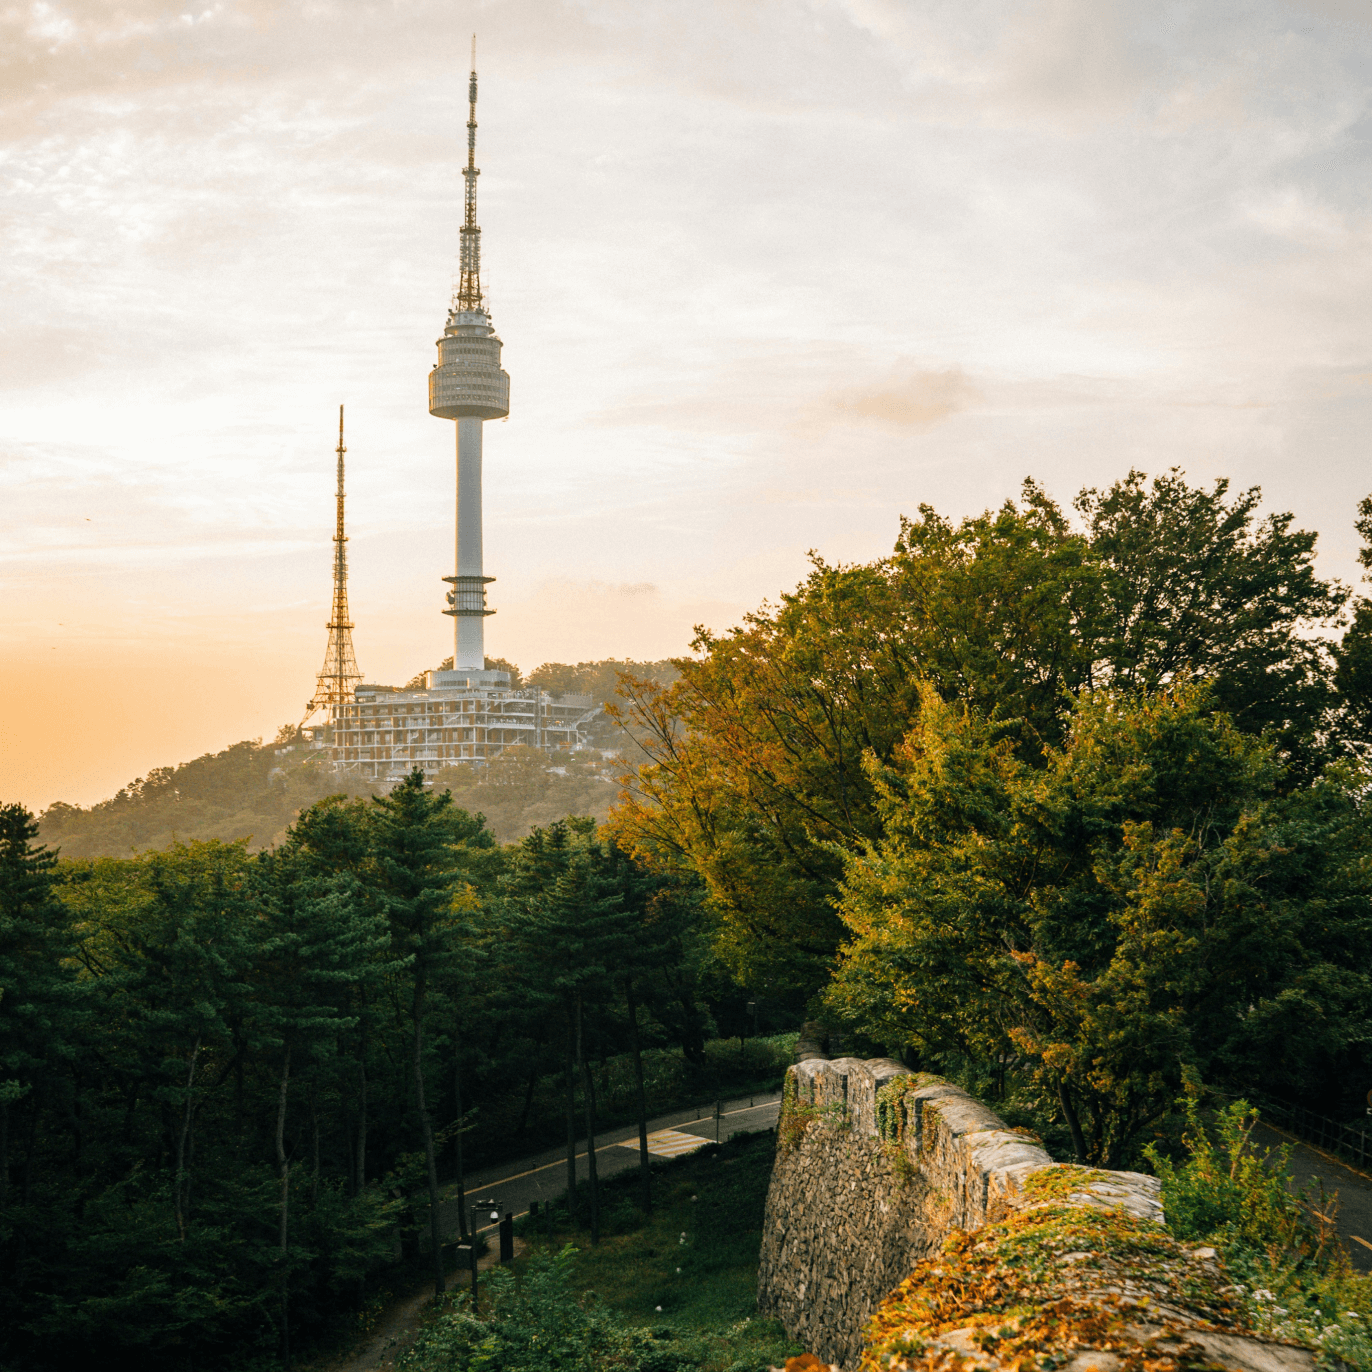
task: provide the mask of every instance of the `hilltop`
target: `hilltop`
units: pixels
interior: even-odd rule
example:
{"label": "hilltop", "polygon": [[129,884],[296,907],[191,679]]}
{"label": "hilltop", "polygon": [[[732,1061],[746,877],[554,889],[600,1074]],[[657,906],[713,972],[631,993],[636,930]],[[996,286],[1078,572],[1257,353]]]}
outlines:
{"label": "hilltop", "polygon": [[[69,858],[116,856],[193,840],[246,840],[253,851],[279,843],[300,811],[328,795],[370,796],[378,789],[369,783],[340,779],[325,765],[322,753],[310,750],[294,725],[284,725],[271,742],[245,740],[178,765],[159,767],[130,782],[111,798],[86,807],[56,802],[39,815],[40,839]],[[533,827],[573,813],[604,820],[616,794],[617,759],[612,756],[627,740],[620,726],[598,715],[591,730],[594,752],[560,757],[550,769],[548,756],[528,747],[512,748],[479,773],[461,767],[439,772],[435,785],[450,789],[461,808],[482,813],[499,842],[515,842]],[[601,704],[613,697],[620,672],[666,683],[677,674],[671,663],[611,659],[577,664],[545,663],[525,678],[513,664],[493,659],[487,665],[512,672],[512,685],[538,685],[554,694],[587,694]],[[405,684],[413,688],[423,682],[422,672]]]}

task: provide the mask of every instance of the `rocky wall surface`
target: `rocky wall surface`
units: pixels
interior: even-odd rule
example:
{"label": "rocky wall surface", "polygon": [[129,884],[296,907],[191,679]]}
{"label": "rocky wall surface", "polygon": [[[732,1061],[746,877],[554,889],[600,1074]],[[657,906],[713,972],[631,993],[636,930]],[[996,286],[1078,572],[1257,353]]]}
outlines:
{"label": "rocky wall surface", "polygon": [[1254,1331],[1213,1248],[1185,1246],[1166,1233],[1157,1180],[1147,1176],[1055,1164],[1033,1138],[1009,1129],[991,1110],[948,1081],[909,1072],[894,1060],[825,1059],[815,1041],[788,1074],[761,1251],[758,1304],[813,1355],[851,1372],[1022,1372],[1026,1368],[1079,1372],[1318,1372],[1313,1350],[1265,1338]]}
{"label": "rocky wall surface", "polygon": [[[845,1369],[858,1366],[866,1325],[885,1297],[923,1260],[938,1252],[950,1235],[973,1232],[1029,1204],[1024,1186],[1032,1176],[1057,1166],[1035,1140],[1009,1129],[991,1110],[948,1081],[910,1072],[896,1060],[808,1057],[789,1070],[778,1139],[778,1154],[768,1197],[760,1260],[759,1305],[812,1353]],[[1156,1180],[1137,1173],[1082,1173],[1058,1202],[1120,1214],[1156,1226],[1163,1220]]]}

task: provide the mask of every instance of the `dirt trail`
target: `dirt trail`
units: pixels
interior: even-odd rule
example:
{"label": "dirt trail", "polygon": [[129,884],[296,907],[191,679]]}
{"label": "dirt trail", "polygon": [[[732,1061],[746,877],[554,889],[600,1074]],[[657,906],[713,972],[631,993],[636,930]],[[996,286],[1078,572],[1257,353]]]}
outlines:
{"label": "dirt trail", "polygon": [[[394,1367],[397,1357],[410,1346],[420,1326],[424,1310],[432,1300],[432,1289],[427,1284],[422,1291],[399,1301],[388,1309],[379,1325],[352,1351],[334,1360],[317,1364],[317,1372],[371,1372],[375,1369],[388,1369]],[[493,1243],[489,1251],[478,1260],[478,1272],[487,1271],[498,1264],[498,1244]],[[448,1275],[447,1290],[465,1286],[470,1280],[469,1272],[460,1271]],[[527,1245],[517,1236],[514,1240],[514,1252],[516,1259],[524,1253]]]}

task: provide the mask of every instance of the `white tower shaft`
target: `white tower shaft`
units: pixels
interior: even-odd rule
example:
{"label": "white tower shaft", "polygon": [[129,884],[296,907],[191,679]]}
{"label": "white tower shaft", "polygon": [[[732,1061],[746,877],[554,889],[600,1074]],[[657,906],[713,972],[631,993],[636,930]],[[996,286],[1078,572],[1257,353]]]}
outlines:
{"label": "white tower shaft", "polygon": [[[480,586],[483,603],[485,579],[483,571],[482,492],[483,419],[467,415],[457,420],[457,494],[455,564],[457,586]],[[484,631],[484,614],[456,614],[454,669],[480,671],[485,668]]]}
{"label": "white tower shaft", "polygon": [[479,173],[475,163],[477,77],[474,66],[469,80],[468,161],[463,173],[465,181],[460,280],[438,347],[438,363],[429,376],[430,414],[457,421],[457,480],[455,574],[444,578],[451,586],[446,613],[455,617],[454,670],[476,672],[485,670],[484,617],[495,612],[486,607],[485,588],[494,579],[483,574],[482,495],[483,421],[508,415],[509,378],[500,365],[502,344],[493,329],[480,282],[480,230],[476,223],[476,186]]}

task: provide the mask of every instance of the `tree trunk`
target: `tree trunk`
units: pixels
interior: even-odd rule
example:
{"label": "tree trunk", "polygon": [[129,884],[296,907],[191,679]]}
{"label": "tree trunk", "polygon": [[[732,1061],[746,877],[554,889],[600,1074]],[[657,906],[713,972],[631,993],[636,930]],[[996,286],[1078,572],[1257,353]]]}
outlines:
{"label": "tree trunk", "polygon": [[359,1115],[356,1139],[356,1189],[359,1196],[366,1189],[366,1159],[368,1116],[368,1084],[366,1072],[364,1043],[359,1065]]}
{"label": "tree trunk", "polygon": [[282,1330],[282,1358],[286,1368],[290,1366],[289,1283],[288,1253],[289,1237],[289,1164],[284,1146],[284,1136],[287,1112],[291,1047],[288,1043],[284,1053],[279,1092],[278,1109],[275,1134],[275,1144],[280,1183],[279,1214],[279,1240],[280,1290]]}
{"label": "tree trunk", "polygon": [[583,1054],[582,1035],[582,1008],[580,995],[577,1004],[577,1055],[582,1071],[585,1094],[586,1140],[588,1167],[590,1230],[591,1242],[594,1246],[599,1241],[598,1182],[595,1147],[594,1112],[595,1095],[591,1068],[588,1058]]}
{"label": "tree trunk", "polygon": [[420,1118],[425,1152],[430,1214],[429,1223],[434,1271],[435,1299],[442,1300],[446,1286],[440,1236],[439,1191],[432,1127],[426,1104],[422,1056],[422,1016],[425,987],[422,975],[416,977],[413,1020],[414,1072],[417,1110]]}
{"label": "tree trunk", "polygon": [[567,1124],[567,1201],[569,1219],[574,1229],[577,1223],[576,1164],[576,1133],[572,1027],[569,1023],[566,1042],[565,1067],[566,1118]]}
{"label": "tree trunk", "polygon": [[1077,1114],[1065,1079],[1058,1079],[1057,1090],[1060,1107],[1071,1136],[1077,1163],[1084,1165],[1087,1160],[1085,1143]]}
{"label": "tree trunk", "polygon": [[527,1129],[529,1116],[539,1073],[540,1060],[539,1056],[543,1043],[541,1034],[535,1046],[532,1058],[533,1064],[531,1068],[520,1118],[517,1128],[517,1133],[522,1133]]}
{"label": "tree trunk", "polygon": [[[241,1150],[245,1131],[247,1126],[245,1101],[244,1056],[241,1051],[236,1051],[234,1063],[235,1097],[235,1130],[237,1147]],[[237,1027],[235,1027],[235,1050],[239,1048],[237,1041]]]}
{"label": "tree trunk", "polygon": [[9,1101],[0,1099],[0,1210],[8,1205],[9,1180]]}
{"label": "tree trunk", "polygon": [[646,1096],[637,1017],[637,1005],[634,985],[631,977],[626,977],[625,984],[636,1085],[639,1138],[639,1163],[642,1207],[645,1213],[652,1213],[651,1165],[647,1139],[647,1119]]}
{"label": "tree trunk", "polygon": [[311,1117],[313,1141],[313,1167],[309,1191],[309,1205],[312,1212],[316,1208],[320,1175],[320,1129],[315,1086],[312,1080],[309,1087],[309,1104]]}
{"label": "tree trunk", "polygon": [[456,1193],[458,1208],[458,1222],[459,1238],[465,1242],[468,1238],[466,1213],[463,1136],[463,1110],[460,1049],[460,1027],[454,1027],[454,1087],[456,1120],[455,1139]]}
{"label": "tree trunk", "polygon": [[198,1037],[189,1060],[182,1123],[177,1145],[173,1195],[175,1215],[179,1239],[184,1243],[186,1236],[186,1220],[184,1202],[186,1158],[187,1145],[193,1117],[192,1092],[196,1066],[202,1041]]}
{"label": "tree trunk", "polygon": [[20,1187],[20,1204],[26,1206],[30,1203],[32,1188],[33,1166],[36,1150],[37,1138],[45,1089],[45,1079],[41,1074],[35,1082],[29,1096],[31,1106],[28,1116],[26,1133],[24,1158],[21,1166]]}

